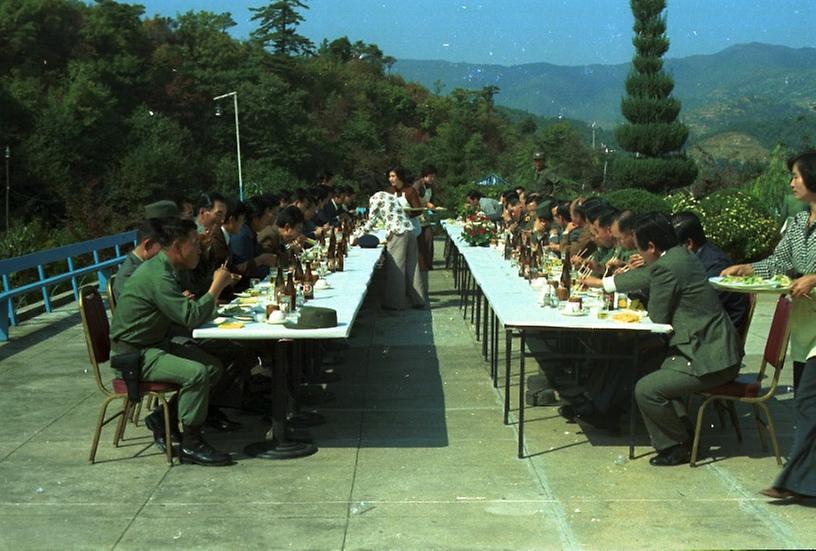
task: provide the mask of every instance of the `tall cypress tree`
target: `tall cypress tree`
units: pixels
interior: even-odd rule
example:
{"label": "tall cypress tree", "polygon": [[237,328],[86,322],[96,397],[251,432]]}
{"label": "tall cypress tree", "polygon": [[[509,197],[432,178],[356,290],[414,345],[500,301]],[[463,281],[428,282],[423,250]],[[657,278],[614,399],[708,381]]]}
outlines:
{"label": "tall cypress tree", "polygon": [[271,46],[273,53],[279,56],[288,57],[312,53],[314,49],[313,43],[307,38],[297,33],[297,27],[304,19],[297,9],[309,9],[304,0],[277,0],[265,6],[249,9],[254,13],[251,19],[260,21],[260,27],[252,32],[251,36],[266,46]]}
{"label": "tall cypress tree", "polygon": [[687,158],[682,150],[689,133],[688,128],[677,120],[681,107],[680,101],[671,96],[674,86],[673,78],[663,70],[663,57],[669,48],[669,40],[666,35],[666,20],[662,13],[666,6],[666,0],[630,0],[631,8],[635,18],[633,43],[636,51],[625,85],[628,96],[622,99],[621,110],[626,122],[618,126],[615,131],[616,140],[621,147],[635,155],[618,157],[612,167],[612,176],[616,182],[627,187],[636,187],[665,192],[672,189],[689,185],[696,179],[697,169],[693,159]]}

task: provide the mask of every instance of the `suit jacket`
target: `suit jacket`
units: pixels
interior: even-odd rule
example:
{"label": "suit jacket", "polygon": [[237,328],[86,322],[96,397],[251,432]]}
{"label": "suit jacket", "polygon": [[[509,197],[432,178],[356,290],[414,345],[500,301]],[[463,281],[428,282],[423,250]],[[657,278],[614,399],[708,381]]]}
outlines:
{"label": "suit jacket", "polygon": [[329,199],[321,210],[316,214],[315,219],[316,225],[321,226],[327,224],[336,225],[338,215],[340,214],[340,210],[335,205],[332,199]]}
{"label": "suit jacket", "polygon": [[[719,298],[735,327],[739,330],[743,329],[747,320],[748,313],[750,306],[748,294],[738,293],[718,292]],[[710,242],[706,242],[695,253],[702,263],[709,277],[714,277],[719,276],[723,269],[733,265],[733,261],[726,255],[726,253]]]}
{"label": "suit jacket", "polygon": [[699,376],[722,371],[740,363],[743,354],[740,340],[734,327],[718,299],[717,294],[708,281],[705,269],[695,254],[688,251],[685,246],[679,245],[669,250],[650,266],[649,305],[649,315],[653,322],[672,324],[674,331],[669,340],[668,345],[678,351],[681,355],[669,355],[661,367]]}

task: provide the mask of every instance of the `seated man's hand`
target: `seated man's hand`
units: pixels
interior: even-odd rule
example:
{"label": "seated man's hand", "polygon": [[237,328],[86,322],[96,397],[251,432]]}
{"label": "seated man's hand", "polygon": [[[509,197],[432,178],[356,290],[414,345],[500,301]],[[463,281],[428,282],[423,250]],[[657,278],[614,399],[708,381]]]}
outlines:
{"label": "seated man's hand", "polygon": [[580,284],[590,288],[601,288],[603,285],[601,279],[593,276],[587,276],[579,279]]}
{"label": "seated man's hand", "polygon": [[643,257],[639,254],[634,254],[628,259],[627,266],[631,269],[635,269],[643,267],[645,264]]}

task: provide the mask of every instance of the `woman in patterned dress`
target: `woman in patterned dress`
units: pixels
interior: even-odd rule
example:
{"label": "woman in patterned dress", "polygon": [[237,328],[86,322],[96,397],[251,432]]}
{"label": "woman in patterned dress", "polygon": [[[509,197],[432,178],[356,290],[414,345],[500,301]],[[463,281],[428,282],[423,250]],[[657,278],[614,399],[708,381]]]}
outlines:
{"label": "woman in patterned dress", "polygon": [[796,428],[793,445],[788,461],[772,487],[762,490],[763,494],[776,499],[793,499],[805,496],[816,496],[816,300],[811,292],[816,286],[816,150],[799,154],[787,163],[792,175],[790,186],[796,199],[809,205],[809,209],[799,213],[787,221],[787,229],[772,255],[756,263],[732,266],[723,271],[721,275],[757,275],[763,277],[784,274],[794,278],[790,293],[793,298],[791,318],[791,354],[794,365]]}

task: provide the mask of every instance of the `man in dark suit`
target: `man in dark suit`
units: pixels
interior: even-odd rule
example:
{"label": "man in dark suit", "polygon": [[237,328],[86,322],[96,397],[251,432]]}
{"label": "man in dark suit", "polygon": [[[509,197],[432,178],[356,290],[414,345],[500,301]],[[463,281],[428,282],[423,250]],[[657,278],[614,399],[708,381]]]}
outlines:
{"label": "man in dark suit", "polygon": [[331,196],[322,209],[318,211],[315,220],[316,225],[321,226],[328,224],[333,226],[337,224],[338,217],[343,211],[341,207],[345,193],[343,186],[331,189]]}
{"label": "man in dark suit", "polygon": [[[678,238],[691,252],[695,253],[702,263],[709,278],[719,276],[722,271],[735,263],[719,247],[708,241],[699,218],[694,212],[681,212],[672,216],[671,221]],[[730,319],[739,333],[743,335],[746,328],[750,306],[748,294],[723,292],[719,292],[718,296]]]}
{"label": "man in dark suit", "polygon": [[688,422],[677,413],[691,393],[705,390],[733,380],[739,371],[743,354],[739,336],[708,281],[705,269],[697,256],[680,243],[668,218],[663,214],[651,213],[638,218],[635,233],[638,248],[649,268],[649,316],[654,323],[672,324],[673,332],[667,342],[668,348],[658,370],[640,379],[635,388],[635,397],[653,444],[659,453],[649,461],[653,466],[668,466],[688,463],[690,455]]}

